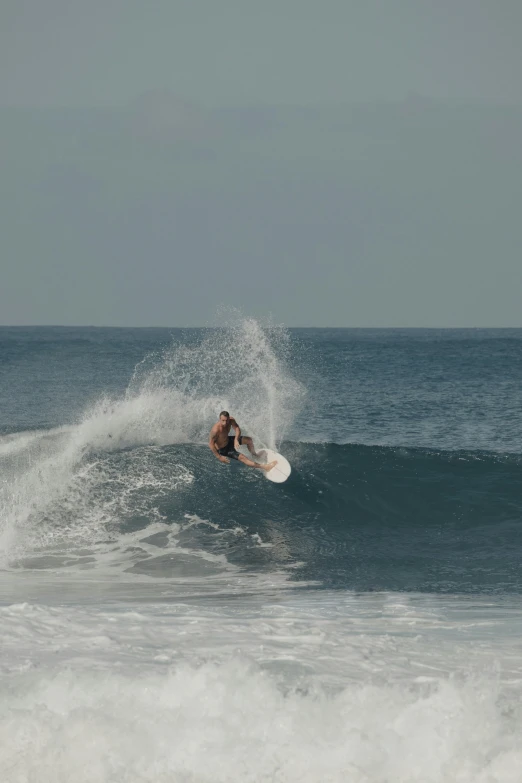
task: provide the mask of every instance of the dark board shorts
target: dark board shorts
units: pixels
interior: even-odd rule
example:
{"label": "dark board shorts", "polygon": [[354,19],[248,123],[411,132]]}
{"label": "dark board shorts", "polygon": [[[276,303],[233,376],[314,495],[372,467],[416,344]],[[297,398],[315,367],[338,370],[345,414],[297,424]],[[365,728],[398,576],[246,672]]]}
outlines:
{"label": "dark board shorts", "polygon": [[[238,460],[239,456],[239,452],[235,450],[234,445],[235,436],[228,436],[228,441],[227,445],[222,448],[218,450],[218,453],[223,456],[233,459]],[[238,439],[240,446],[242,443],[242,435]]]}

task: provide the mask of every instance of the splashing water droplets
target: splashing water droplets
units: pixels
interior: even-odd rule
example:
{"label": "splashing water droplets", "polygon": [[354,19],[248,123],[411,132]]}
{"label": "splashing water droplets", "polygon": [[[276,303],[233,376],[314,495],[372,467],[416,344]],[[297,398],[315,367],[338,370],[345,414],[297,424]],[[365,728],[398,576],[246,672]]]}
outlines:
{"label": "splashing water droplets", "polygon": [[223,328],[195,334],[184,345],[174,344],[151,368],[147,363],[139,365],[127,394],[127,399],[154,398],[159,405],[155,405],[155,415],[161,416],[161,399],[165,404],[163,430],[178,426],[177,441],[206,442],[209,429],[221,409],[227,409],[240,423],[244,432],[255,436],[260,443],[275,448],[288,431],[304,396],[304,387],[292,378],[287,368],[290,352],[288,333],[282,327],[262,326],[255,319],[241,319]]}

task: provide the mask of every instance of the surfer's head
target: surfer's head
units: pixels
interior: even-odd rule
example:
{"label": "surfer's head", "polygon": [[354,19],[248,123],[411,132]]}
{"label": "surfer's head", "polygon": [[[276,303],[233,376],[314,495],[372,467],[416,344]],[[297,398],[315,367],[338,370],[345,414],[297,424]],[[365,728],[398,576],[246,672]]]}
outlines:
{"label": "surfer's head", "polygon": [[226,424],[230,417],[229,411],[223,410],[219,415],[220,421],[222,424]]}

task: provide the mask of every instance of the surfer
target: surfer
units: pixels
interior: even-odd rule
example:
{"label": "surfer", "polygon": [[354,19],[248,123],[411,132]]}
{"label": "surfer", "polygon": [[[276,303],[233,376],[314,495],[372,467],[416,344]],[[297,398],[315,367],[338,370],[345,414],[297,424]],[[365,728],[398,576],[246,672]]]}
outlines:
{"label": "surfer", "polygon": [[[264,470],[268,472],[276,465],[277,460],[271,462],[266,464],[258,463],[242,454],[238,450],[240,445],[246,445],[250,453],[253,457],[257,457],[252,438],[241,435],[241,430],[236,420],[230,416],[228,411],[222,411],[219,416],[219,421],[212,427],[209,438],[209,447],[220,462],[229,463],[230,458],[237,460],[248,466]],[[235,435],[228,435],[231,428],[235,429]]]}

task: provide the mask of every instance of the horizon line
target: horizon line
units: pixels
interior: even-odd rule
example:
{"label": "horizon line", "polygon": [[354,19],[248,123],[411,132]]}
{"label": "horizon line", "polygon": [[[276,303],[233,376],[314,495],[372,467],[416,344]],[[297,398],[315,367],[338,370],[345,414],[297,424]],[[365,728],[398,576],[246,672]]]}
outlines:
{"label": "horizon line", "polygon": [[[328,329],[373,330],[476,330],[484,329],[491,330],[507,330],[522,329],[522,325],[516,326],[479,326],[475,325],[463,326],[367,326],[312,325],[290,325],[278,322],[275,326],[282,326],[289,329]],[[227,328],[226,325],[208,325],[203,324],[197,325],[132,325],[126,324],[120,325],[66,324],[51,323],[47,324],[0,324],[0,329],[17,328],[27,329],[32,328],[47,328],[72,329],[76,328],[95,329],[209,329]],[[256,320],[260,319],[250,316]]]}

